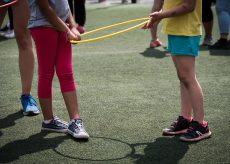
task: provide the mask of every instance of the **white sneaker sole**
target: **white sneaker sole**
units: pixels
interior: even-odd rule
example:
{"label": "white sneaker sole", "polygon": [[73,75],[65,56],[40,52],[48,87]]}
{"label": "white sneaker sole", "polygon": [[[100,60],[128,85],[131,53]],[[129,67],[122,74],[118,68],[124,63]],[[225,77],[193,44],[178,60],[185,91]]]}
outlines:
{"label": "white sneaker sole", "polygon": [[181,141],[189,142],[193,142],[202,140],[203,139],[210,138],[211,136],[211,131],[210,131],[207,133],[203,134],[203,135],[193,139],[188,139],[182,136],[180,138]]}
{"label": "white sneaker sole", "polygon": [[39,111],[33,112],[35,111],[31,111],[27,112],[23,112],[23,115],[26,116],[34,116],[39,114],[40,112]]}
{"label": "white sneaker sole", "polygon": [[75,138],[78,139],[89,139],[89,135],[87,133],[81,134],[76,134],[71,131],[68,129],[67,132]]}

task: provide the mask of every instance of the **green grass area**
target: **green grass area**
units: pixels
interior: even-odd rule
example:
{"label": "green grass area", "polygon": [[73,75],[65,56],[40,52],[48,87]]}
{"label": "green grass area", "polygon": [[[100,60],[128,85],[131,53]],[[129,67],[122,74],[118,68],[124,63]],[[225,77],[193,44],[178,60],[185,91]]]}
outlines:
{"label": "green grass area", "polygon": [[[196,63],[197,71],[197,76],[203,88],[204,93],[205,117],[213,134],[210,139],[195,143],[184,143],[179,141],[177,137],[165,137],[161,136],[162,129],[168,126],[176,118],[180,108],[179,97],[179,84],[174,66],[168,53],[162,47],[155,49],[149,49],[150,33],[146,30],[137,29],[121,35],[95,42],[73,45],[73,64],[81,115],[84,120],[85,126],[91,137],[88,142],[79,142],[68,135],[57,133],[41,133],[41,127],[42,115],[34,117],[23,117],[20,111],[20,103],[19,98],[21,90],[20,79],[18,68],[18,52],[15,40],[0,40],[0,47],[0,163],[6,162],[17,163],[41,163],[45,162],[58,163],[113,163],[135,163],[139,164],[156,163],[230,163],[230,158],[229,154],[230,146],[229,110],[230,106],[230,51],[210,51],[206,49],[202,49]],[[100,5],[88,5],[87,10],[87,30],[89,30],[119,22],[147,16],[151,5],[118,5],[104,7]],[[57,78],[55,78],[53,84],[53,104],[55,114],[68,121],[68,115],[61,95]],[[35,69],[34,80],[32,94],[36,96],[37,69]],[[129,26],[123,26],[98,33],[97,35],[103,35]],[[215,16],[214,38],[218,39],[218,31],[217,22]],[[159,32],[159,38],[167,45],[166,37]]]}

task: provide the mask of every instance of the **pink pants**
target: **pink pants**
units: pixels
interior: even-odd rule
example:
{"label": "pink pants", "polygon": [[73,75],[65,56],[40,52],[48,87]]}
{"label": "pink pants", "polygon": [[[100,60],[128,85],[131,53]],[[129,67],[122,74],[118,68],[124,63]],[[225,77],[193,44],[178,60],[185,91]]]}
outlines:
{"label": "pink pants", "polygon": [[56,29],[48,27],[37,27],[35,28],[31,28],[30,31],[35,43],[37,55],[38,65],[38,98],[48,98],[52,97],[52,81],[54,76],[55,70],[59,80],[61,91],[62,92],[76,91],[75,86],[73,75],[72,66],[72,51],[71,44],[67,41],[66,34],[63,32],[57,31]]}

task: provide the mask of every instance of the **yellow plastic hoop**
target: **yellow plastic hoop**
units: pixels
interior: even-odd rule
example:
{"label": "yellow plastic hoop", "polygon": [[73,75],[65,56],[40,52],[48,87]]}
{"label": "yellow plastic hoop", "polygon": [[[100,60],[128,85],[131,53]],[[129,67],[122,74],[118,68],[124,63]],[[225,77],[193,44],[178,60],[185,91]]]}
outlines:
{"label": "yellow plastic hoop", "polygon": [[[103,39],[117,35],[131,30],[142,26],[148,22],[149,21],[145,21],[139,24],[128,28],[114,33],[98,37],[84,40],[77,41],[73,40],[69,41],[73,44],[83,43],[95,41]],[[83,36],[99,31],[106,29],[113,28],[111,27],[119,26],[125,24],[131,23],[143,20],[149,20],[149,18],[138,18],[140,19],[135,19],[127,21],[122,22],[115,24],[103,27],[96,29],[93,30],[85,33],[80,36]]]}

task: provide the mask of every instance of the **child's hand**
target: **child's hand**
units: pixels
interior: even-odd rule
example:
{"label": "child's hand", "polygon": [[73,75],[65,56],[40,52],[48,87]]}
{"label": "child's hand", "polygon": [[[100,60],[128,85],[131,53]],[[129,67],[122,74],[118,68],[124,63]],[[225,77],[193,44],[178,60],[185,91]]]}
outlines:
{"label": "child's hand", "polygon": [[143,24],[145,25],[141,28],[144,29],[152,28],[153,24],[161,20],[160,13],[161,12],[154,12],[150,14],[149,17],[149,21],[145,24]]}
{"label": "child's hand", "polygon": [[71,28],[67,33],[67,39],[70,40],[81,40],[81,38],[80,33],[75,29],[77,28]]}
{"label": "child's hand", "polygon": [[74,28],[71,28],[71,30],[77,39],[75,40],[81,40],[81,36],[79,32],[76,27],[72,27]]}

